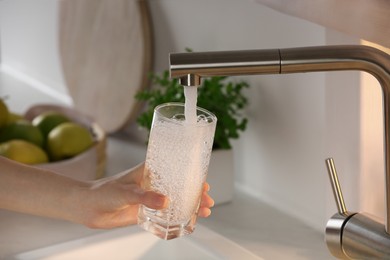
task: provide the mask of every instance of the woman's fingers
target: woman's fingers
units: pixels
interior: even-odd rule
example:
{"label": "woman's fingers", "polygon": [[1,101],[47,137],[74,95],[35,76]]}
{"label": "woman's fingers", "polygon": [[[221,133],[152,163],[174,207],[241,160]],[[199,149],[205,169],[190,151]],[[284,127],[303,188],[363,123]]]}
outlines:
{"label": "woman's fingers", "polygon": [[198,216],[201,217],[205,218],[210,216],[211,212],[210,208],[201,207],[200,209],[199,207]]}
{"label": "woman's fingers", "polygon": [[206,182],[205,182],[203,187],[203,191],[207,191],[206,192],[210,191],[210,185]]}
{"label": "woman's fingers", "polygon": [[209,208],[213,207],[215,202],[214,201],[209,195],[208,193],[204,191],[202,195],[201,203],[200,207],[205,207]]}
{"label": "woman's fingers", "polygon": [[203,190],[200,207],[198,212],[198,216],[201,217],[206,217],[210,216],[211,212],[210,208],[214,206],[214,200],[209,196],[208,192],[210,189],[210,185],[207,183],[205,183],[203,189]]}

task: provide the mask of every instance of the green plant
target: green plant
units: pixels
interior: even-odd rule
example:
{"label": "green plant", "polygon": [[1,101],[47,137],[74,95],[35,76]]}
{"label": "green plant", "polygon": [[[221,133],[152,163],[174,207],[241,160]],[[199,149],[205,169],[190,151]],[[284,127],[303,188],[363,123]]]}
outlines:
{"label": "green plant", "polygon": [[[202,84],[198,89],[198,93],[197,106],[207,109],[217,116],[217,124],[214,141],[213,149],[231,149],[230,139],[235,139],[239,137],[239,132],[246,130],[247,118],[243,117],[241,113],[248,103],[247,98],[242,94],[243,89],[249,87],[248,83],[244,81],[233,82],[226,77],[211,77],[202,79]],[[179,83],[177,79],[170,79],[168,71],[164,71],[161,75],[151,73],[150,77],[153,84],[159,86],[154,88],[141,91],[136,94],[136,99],[142,101],[146,101],[147,105],[146,110],[137,119],[138,124],[146,129],[150,130],[152,122],[154,108],[160,104],[170,102],[185,102],[184,89]]]}

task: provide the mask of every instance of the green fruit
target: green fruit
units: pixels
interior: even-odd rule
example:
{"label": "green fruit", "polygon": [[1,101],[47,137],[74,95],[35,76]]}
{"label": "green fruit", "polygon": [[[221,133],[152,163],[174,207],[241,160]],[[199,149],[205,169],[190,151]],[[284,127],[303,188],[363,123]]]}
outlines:
{"label": "green fruit", "polygon": [[22,120],[25,118],[21,115],[10,111],[8,116],[7,125],[11,124],[17,121]]}
{"label": "green fruit", "polygon": [[47,141],[47,150],[51,159],[54,160],[60,160],[72,157],[77,155],[83,152],[92,146],[94,142],[93,138],[90,132],[84,127],[78,124],[71,122],[67,122],[61,124],[56,127],[49,133]]}
{"label": "green fruit", "polygon": [[43,134],[44,138],[47,138],[49,132],[57,126],[63,123],[71,121],[66,117],[66,116],[60,113],[53,111],[48,111],[39,115],[33,119],[32,124],[40,129]]}
{"label": "green fruit", "polygon": [[23,120],[19,120],[6,126],[0,131],[0,143],[3,142],[15,139],[19,139],[27,141],[32,143],[41,147],[43,146],[44,139],[42,134],[40,130],[36,127],[32,125],[29,121]]}
{"label": "green fruit", "polygon": [[0,156],[3,156],[21,163],[29,164],[33,164],[48,163],[48,157],[44,150],[38,146],[26,141],[22,140],[13,140],[0,144]]}
{"label": "green fruit", "polygon": [[4,127],[7,123],[9,114],[9,111],[6,105],[2,99],[0,97],[0,128]]}

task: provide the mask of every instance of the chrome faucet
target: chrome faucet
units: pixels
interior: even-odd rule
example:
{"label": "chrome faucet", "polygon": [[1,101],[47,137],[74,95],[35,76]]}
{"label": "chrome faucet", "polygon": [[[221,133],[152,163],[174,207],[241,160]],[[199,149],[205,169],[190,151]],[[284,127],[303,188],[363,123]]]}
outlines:
{"label": "chrome faucet", "polygon": [[329,221],[326,228],[326,241],[329,249],[334,256],[345,259],[356,258],[390,259],[390,117],[390,55],[371,47],[363,46],[320,46],[316,47],[308,47],[284,49],[253,50],[241,51],[202,52],[196,53],[170,53],[170,74],[172,78],[179,78],[181,84],[185,86],[199,86],[203,77],[218,76],[266,74],[278,74],[323,71],[358,70],[370,73],[378,80],[381,85],[383,97],[384,121],[385,184],[386,189],[385,194],[386,198],[385,224],[381,223],[373,219],[364,213],[353,213],[346,210],[336,172],[332,158],[326,161],[338,209],[338,212]]}

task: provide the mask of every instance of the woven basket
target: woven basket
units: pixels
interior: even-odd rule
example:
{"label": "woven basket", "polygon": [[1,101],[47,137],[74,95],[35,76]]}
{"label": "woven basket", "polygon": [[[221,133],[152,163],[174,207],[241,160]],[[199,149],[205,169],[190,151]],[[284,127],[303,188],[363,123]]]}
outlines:
{"label": "woven basket", "polygon": [[34,165],[37,167],[51,170],[63,175],[80,180],[92,180],[103,177],[105,173],[106,163],[106,135],[103,129],[89,117],[81,114],[75,110],[70,108],[55,105],[41,104],[32,107],[26,112],[25,117],[26,119],[31,120],[36,116],[47,111],[54,111],[59,112],[65,115],[74,122],[81,124],[90,130],[95,140],[95,144],[90,148],[84,152],[72,158],[56,162]]}

